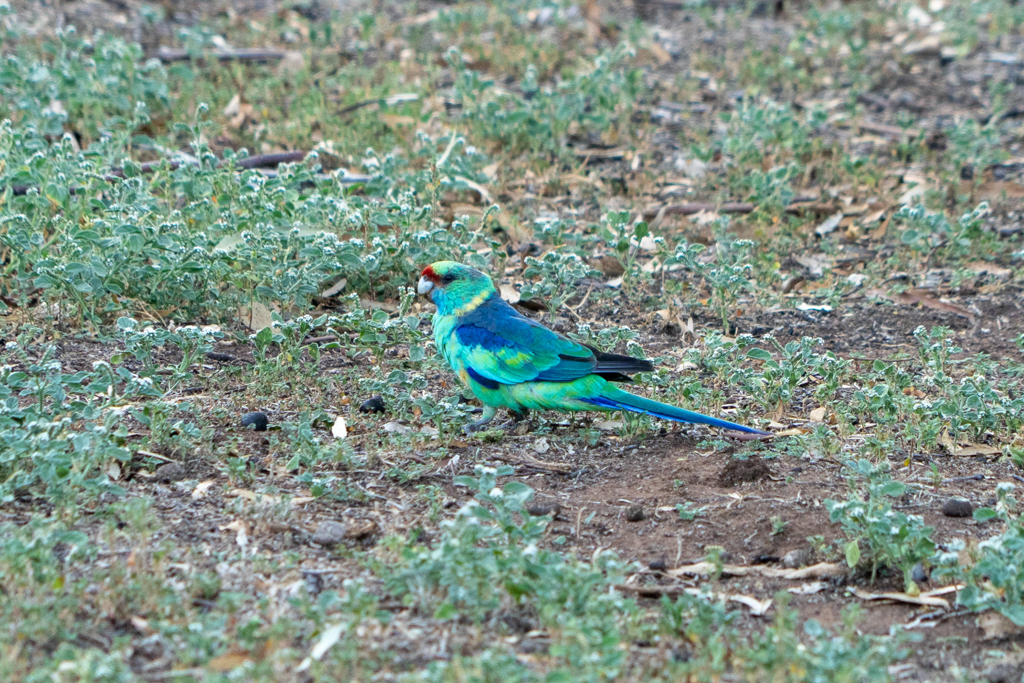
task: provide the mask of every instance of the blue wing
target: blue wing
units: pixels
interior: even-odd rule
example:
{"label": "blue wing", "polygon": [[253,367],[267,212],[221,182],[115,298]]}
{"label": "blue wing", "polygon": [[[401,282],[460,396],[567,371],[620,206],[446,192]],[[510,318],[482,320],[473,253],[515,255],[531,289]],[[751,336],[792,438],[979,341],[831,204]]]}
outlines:
{"label": "blue wing", "polygon": [[570,340],[548,329],[539,323],[522,315],[496,294],[461,319],[454,330],[470,373],[501,384],[514,384],[530,381],[544,381],[567,382],[592,374],[599,374],[613,380],[629,380],[623,373],[648,371],[652,369],[650,362],[614,354],[605,354]]}

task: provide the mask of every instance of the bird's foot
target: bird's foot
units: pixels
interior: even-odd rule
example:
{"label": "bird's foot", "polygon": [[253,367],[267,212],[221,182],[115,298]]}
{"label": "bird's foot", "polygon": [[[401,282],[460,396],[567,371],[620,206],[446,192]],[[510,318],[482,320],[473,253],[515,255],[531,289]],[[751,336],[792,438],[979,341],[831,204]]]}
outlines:
{"label": "bird's foot", "polygon": [[483,411],[482,419],[467,424],[462,428],[467,436],[484,429],[494,418],[497,412],[496,408],[489,406],[484,406]]}
{"label": "bird's foot", "polygon": [[464,425],[463,430],[467,436],[486,429],[490,420],[481,420]]}
{"label": "bird's foot", "polygon": [[520,411],[509,410],[509,420],[502,424],[500,428],[517,435],[523,435],[532,431],[533,425],[529,419],[529,410],[524,409]]}

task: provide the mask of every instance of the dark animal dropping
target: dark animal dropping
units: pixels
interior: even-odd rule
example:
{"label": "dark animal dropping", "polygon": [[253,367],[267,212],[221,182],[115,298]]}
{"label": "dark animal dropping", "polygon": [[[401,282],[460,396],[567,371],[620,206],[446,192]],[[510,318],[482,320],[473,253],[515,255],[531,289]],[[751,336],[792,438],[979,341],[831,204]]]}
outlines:
{"label": "dark animal dropping", "polygon": [[383,398],[380,396],[374,396],[362,403],[359,407],[359,412],[364,413],[384,413],[386,408]]}
{"label": "dark animal dropping", "polygon": [[248,412],[242,418],[241,423],[243,427],[253,426],[254,431],[262,432],[267,430],[269,422],[267,414],[263,412]]}
{"label": "dark animal dropping", "polygon": [[951,498],[944,503],[942,509],[942,514],[948,517],[954,517],[959,518],[970,517],[973,513],[973,505],[968,501],[960,499],[955,499]]}

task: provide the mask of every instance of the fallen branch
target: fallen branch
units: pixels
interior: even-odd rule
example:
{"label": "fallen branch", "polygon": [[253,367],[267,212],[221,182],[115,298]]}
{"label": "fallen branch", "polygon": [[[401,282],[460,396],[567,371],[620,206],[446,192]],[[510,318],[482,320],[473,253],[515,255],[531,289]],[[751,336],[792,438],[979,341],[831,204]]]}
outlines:
{"label": "fallen branch", "polygon": [[[245,170],[275,168],[281,164],[299,162],[305,159],[309,152],[291,151],[224,160],[220,160],[217,165],[219,169],[232,163],[238,169]],[[199,159],[180,159],[178,160],[163,160],[139,164],[139,172],[143,174],[153,173],[165,167],[175,170],[184,166],[200,166]],[[358,174],[350,174],[346,172],[345,176],[338,179],[343,184],[353,184],[367,181],[369,176]],[[124,169],[117,168],[102,176],[105,181],[112,182],[126,177]],[[11,190],[15,196],[25,195],[33,186],[14,185]],[[267,177],[276,177],[276,171],[262,171]],[[81,188],[72,187],[68,189],[72,195],[80,192]],[[332,177],[326,174],[318,174],[317,179],[326,180]]]}
{"label": "fallen branch", "polygon": [[211,351],[212,352],[207,352],[206,357],[209,360],[230,363],[253,364],[253,361],[237,357],[227,353]]}
{"label": "fallen branch", "polygon": [[778,568],[761,565],[716,565],[707,561],[679,567],[665,573],[670,576],[677,577],[686,575],[693,576],[710,576],[720,569],[721,576],[756,576],[794,580],[799,580],[811,578],[823,578],[844,576],[847,572],[843,565],[832,563],[821,563],[806,567],[797,569]]}
{"label": "fallen branch", "polygon": [[[658,222],[666,215],[693,215],[703,212],[713,212],[721,214],[744,214],[753,212],[758,206],[751,202],[727,202],[719,204],[708,202],[690,202],[678,204],[668,204],[645,210],[643,215],[644,220]],[[818,197],[798,196],[792,203],[785,207],[786,213],[798,213],[806,211],[811,211],[821,213],[829,213],[835,209],[832,205],[817,203]]]}
{"label": "fallen branch", "polygon": [[400,103],[416,101],[419,99],[419,95],[414,93],[401,93],[386,97],[366,99],[344,107],[336,112],[338,116],[353,112],[365,107],[378,104],[383,100],[388,106],[393,106]]}
{"label": "fallen branch", "polygon": [[[207,54],[220,61],[249,61],[262,62],[283,59],[286,53],[279,50],[263,48],[232,48],[216,50]],[[162,46],[156,52],[155,57],[165,63],[190,60],[191,56],[188,51],[182,48],[174,48]],[[196,58],[201,61],[205,61],[205,54]]]}
{"label": "fallen branch", "polygon": [[538,471],[551,473],[564,474],[571,473],[574,468],[567,464],[538,460],[527,456],[519,457],[515,457],[502,454],[495,454],[494,457],[507,463],[524,467],[528,467]]}
{"label": "fallen branch", "polygon": [[948,601],[938,596],[956,592],[964,588],[963,584],[944,587],[915,596],[904,593],[894,592],[874,593],[855,587],[849,589],[852,594],[862,600],[869,601],[883,600],[923,606],[938,607],[946,610],[950,608]]}

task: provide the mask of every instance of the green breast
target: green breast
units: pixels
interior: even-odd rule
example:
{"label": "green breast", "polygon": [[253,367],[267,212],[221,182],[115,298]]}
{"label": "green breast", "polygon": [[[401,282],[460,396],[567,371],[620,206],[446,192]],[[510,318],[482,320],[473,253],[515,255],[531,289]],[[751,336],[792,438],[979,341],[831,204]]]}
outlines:
{"label": "green breast", "polygon": [[432,319],[434,341],[437,348],[446,361],[454,370],[458,371],[456,360],[457,341],[454,335],[454,330],[458,321],[455,316],[435,314]]}

